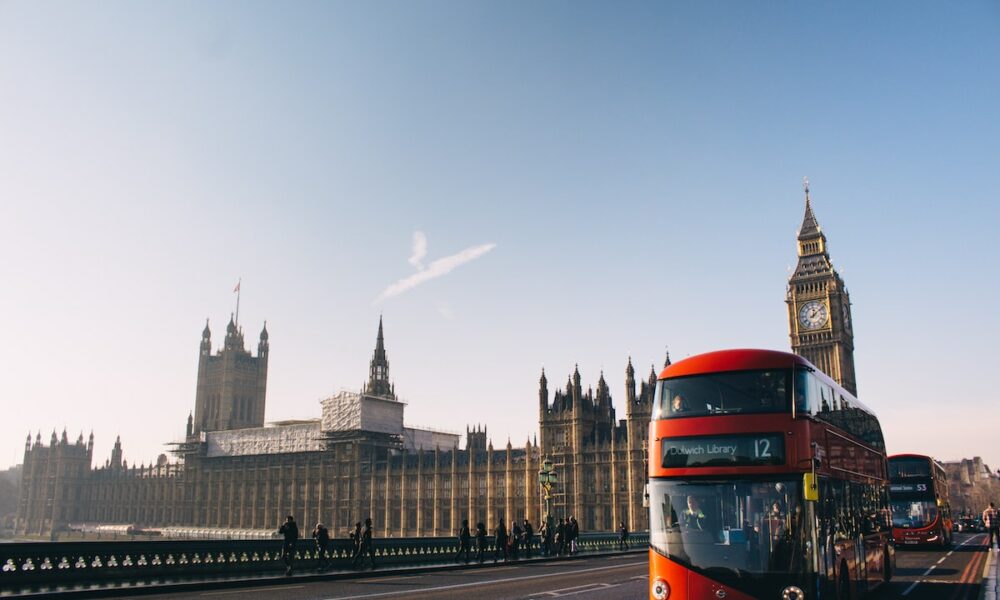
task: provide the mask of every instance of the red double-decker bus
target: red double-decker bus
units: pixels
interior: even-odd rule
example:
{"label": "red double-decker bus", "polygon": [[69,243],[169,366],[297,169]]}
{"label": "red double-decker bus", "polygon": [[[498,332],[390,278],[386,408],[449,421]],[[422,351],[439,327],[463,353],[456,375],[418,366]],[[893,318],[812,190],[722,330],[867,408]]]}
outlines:
{"label": "red double-decker bus", "polygon": [[932,544],[946,547],[952,544],[952,524],[947,477],[944,468],[931,457],[917,454],[902,454],[889,457],[890,496],[893,515],[893,537],[898,544],[907,545]]}
{"label": "red double-decker bus", "polygon": [[886,456],[881,428],[873,413],[799,355],[764,350],[725,350],[692,357],[669,366],[660,374],[650,430],[649,492],[650,514],[650,597],[655,599],[799,600],[817,598],[860,598],[890,579],[894,567]]}

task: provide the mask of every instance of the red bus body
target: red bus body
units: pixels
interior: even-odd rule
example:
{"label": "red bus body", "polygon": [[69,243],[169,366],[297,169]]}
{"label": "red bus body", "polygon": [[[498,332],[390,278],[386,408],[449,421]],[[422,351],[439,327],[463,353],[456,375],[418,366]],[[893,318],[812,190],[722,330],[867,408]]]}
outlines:
{"label": "red bus body", "polygon": [[888,580],[894,567],[886,461],[881,431],[873,414],[828,377],[798,355],[766,350],[725,350],[695,356],[666,367],[659,376],[649,438],[650,568],[650,598],[655,600],[788,598],[794,600],[835,597],[859,598]]}
{"label": "red bus body", "polygon": [[950,509],[948,481],[945,470],[937,461],[928,456],[916,454],[897,454],[889,457],[890,487],[890,497],[893,508],[893,537],[897,544],[902,546],[935,545],[946,547],[951,546],[953,522]]}

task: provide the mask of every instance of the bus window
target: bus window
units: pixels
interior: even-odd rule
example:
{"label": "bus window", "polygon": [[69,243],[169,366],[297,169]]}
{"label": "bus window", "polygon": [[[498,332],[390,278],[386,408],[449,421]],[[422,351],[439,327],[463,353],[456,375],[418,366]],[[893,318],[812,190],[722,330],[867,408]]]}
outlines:
{"label": "bus window", "polygon": [[815,378],[806,369],[797,369],[795,372],[794,391],[796,404],[796,412],[799,414],[805,414],[816,415],[818,402],[816,397],[817,393],[817,387]]}
{"label": "bus window", "polygon": [[716,414],[787,412],[790,408],[790,370],[776,370],[740,371],[714,374],[710,377],[696,376],[672,378],[661,381],[657,389],[654,419],[665,419]]}

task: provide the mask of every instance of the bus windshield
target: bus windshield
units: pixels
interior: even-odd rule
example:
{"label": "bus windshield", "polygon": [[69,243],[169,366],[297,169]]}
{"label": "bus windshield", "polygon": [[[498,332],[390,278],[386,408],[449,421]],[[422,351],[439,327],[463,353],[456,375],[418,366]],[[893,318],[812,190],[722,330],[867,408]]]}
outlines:
{"label": "bus windshield", "polygon": [[793,480],[769,481],[685,481],[652,479],[650,483],[650,545],[658,552],[718,580],[739,586],[733,582],[767,574],[804,574],[812,565],[810,537],[806,529],[799,483]]}
{"label": "bus windshield", "polygon": [[931,476],[930,464],[926,458],[894,458],[889,460],[889,474],[890,480],[895,480],[912,477],[916,477],[927,478]]}
{"label": "bus windshield", "polygon": [[926,500],[920,501],[908,501],[893,501],[891,504],[893,526],[899,528],[921,528],[930,526],[937,518],[938,510],[935,502]]}
{"label": "bus windshield", "polygon": [[784,412],[789,411],[790,369],[723,372],[661,380],[657,390],[657,399],[653,419],[664,419],[717,414]]}

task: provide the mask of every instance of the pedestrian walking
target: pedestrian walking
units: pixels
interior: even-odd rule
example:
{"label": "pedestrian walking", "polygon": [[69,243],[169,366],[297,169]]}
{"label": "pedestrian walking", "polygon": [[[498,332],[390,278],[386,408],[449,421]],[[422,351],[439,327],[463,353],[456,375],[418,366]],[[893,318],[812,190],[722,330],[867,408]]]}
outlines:
{"label": "pedestrian walking", "polygon": [[523,541],[522,545],[525,551],[526,558],[531,558],[531,552],[534,534],[532,527],[528,519],[525,519],[523,525],[522,533],[523,537]]}
{"label": "pedestrian walking", "polygon": [[551,532],[547,520],[542,522],[539,532],[540,540],[540,551],[543,556],[549,556],[551,551]]}
{"label": "pedestrian walking", "polygon": [[458,563],[461,559],[462,553],[465,552],[465,563],[468,564],[470,559],[471,534],[468,519],[462,521],[462,525],[459,532],[459,541],[460,547],[455,559]]}
{"label": "pedestrian walking", "polygon": [[354,568],[363,568],[365,557],[369,559],[372,571],[375,569],[374,551],[372,522],[371,518],[366,518],[363,530],[360,535],[360,540],[358,552],[353,563]]}
{"label": "pedestrian walking", "polygon": [[299,537],[299,530],[292,515],[288,515],[284,524],[279,528],[278,533],[283,536],[282,556],[286,567],[286,576],[291,576],[293,572],[295,549],[297,541]]}
{"label": "pedestrian walking", "polygon": [[508,535],[504,522],[504,518],[500,517],[498,526],[495,531],[495,540],[494,563],[498,562],[498,557],[502,556],[505,563],[508,559],[507,549]]}
{"label": "pedestrian walking", "polygon": [[990,502],[988,507],[982,512],[982,518],[985,526],[989,532],[989,547],[991,550],[996,539],[998,548],[1000,550],[1000,516],[993,502]]}
{"label": "pedestrian walking", "polygon": [[569,549],[571,555],[575,555],[577,552],[577,540],[579,536],[579,526],[576,518],[572,516],[570,517],[569,534],[568,538],[570,547]]}
{"label": "pedestrian walking", "polygon": [[555,546],[555,551],[557,555],[562,555],[566,548],[567,522],[566,518],[561,518],[558,525],[556,526],[554,542]]}
{"label": "pedestrian walking", "polygon": [[330,538],[328,529],[321,523],[317,523],[311,535],[315,541],[316,547],[317,571],[323,571],[329,567],[329,562],[328,547]]}
{"label": "pedestrian walking", "polygon": [[513,560],[518,560],[519,554],[519,547],[522,541],[523,532],[518,522],[514,520],[511,528],[509,545],[510,549],[510,555]]}
{"label": "pedestrian walking", "polygon": [[361,550],[362,532],[362,526],[360,521],[356,522],[354,530],[349,535],[351,541],[352,553],[352,564],[354,564],[358,559]]}
{"label": "pedestrian walking", "polygon": [[624,521],[621,521],[619,527],[619,551],[629,550],[628,541],[629,531]]}
{"label": "pedestrian walking", "polygon": [[477,543],[477,558],[479,563],[482,564],[484,560],[484,555],[487,542],[487,532],[485,526],[481,521],[477,525],[476,537]]}

